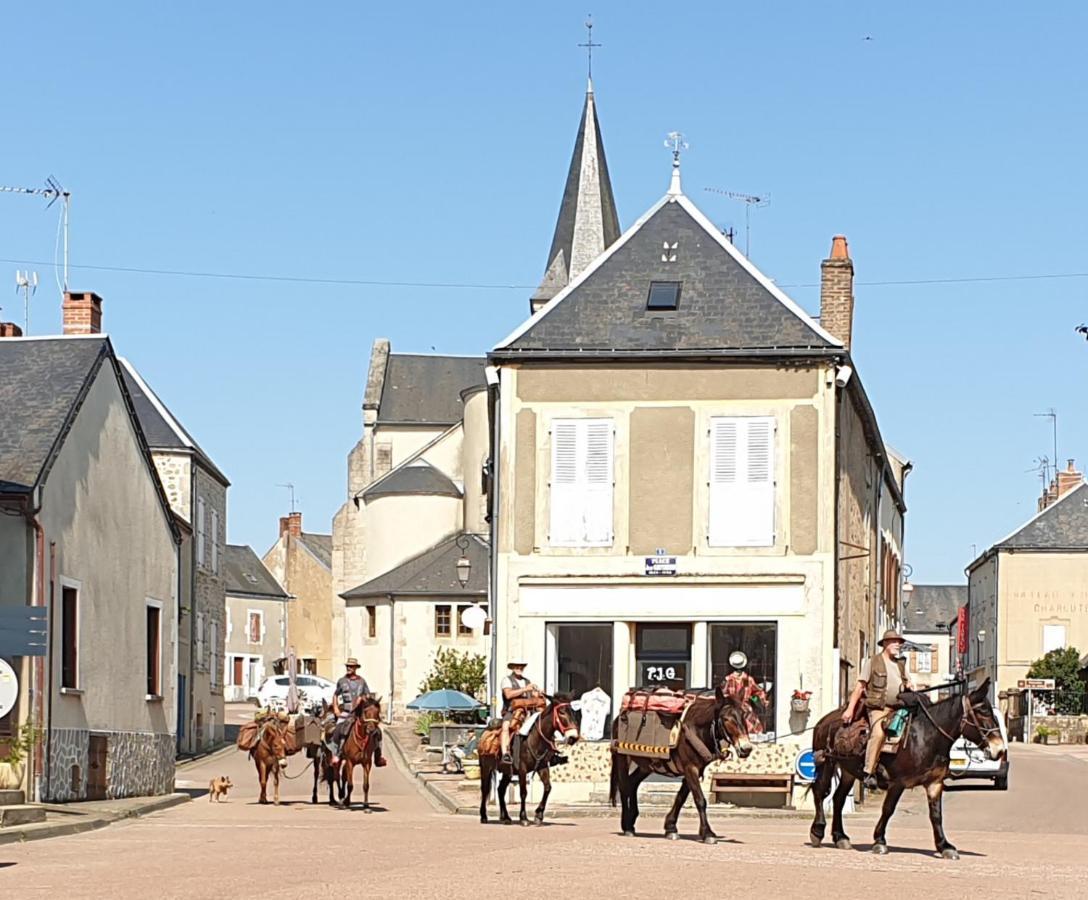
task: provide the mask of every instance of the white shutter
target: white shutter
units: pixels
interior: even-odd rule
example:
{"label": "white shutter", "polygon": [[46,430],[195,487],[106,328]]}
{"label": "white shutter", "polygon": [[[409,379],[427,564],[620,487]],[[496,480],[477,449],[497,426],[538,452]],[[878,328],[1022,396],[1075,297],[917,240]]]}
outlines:
{"label": "white shutter", "polygon": [[216,687],[219,683],[218,630],[219,627],[217,622],[211,622],[209,630],[210,658],[209,667],[211,684]]}
{"label": "white shutter", "polygon": [[203,497],[198,497],[196,507],[196,556],[198,565],[203,565],[205,558],[205,503]]}
{"label": "white shutter", "polygon": [[233,623],[230,609],[228,606],[225,611],[226,615],[226,639],[228,642],[231,638],[233,629]]}
{"label": "white shutter", "polygon": [[773,546],[775,535],[774,515],[775,499],[775,456],[774,447],[775,419],[767,417],[716,417],[711,420],[710,476],[708,537],[711,546]]}
{"label": "white shutter", "polygon": [[195,652],[195,667],[199,668],[203,665],[204,643],[204,618],[202,613],[198,613],[195,622],[196,629]]}
{"label": "white shutter", "polygon": [[609,546],[613,543],[613,428],[610,420],[591,420],[586,422],[583,429],[585,450],[585,486],[583,496],[583,539],[586,544]]}
{"label": "white shutter", "polygon": [[578,423],[573,421],[555,421],[552,428],[552,464],[551,471],[549,544],[560,546],[580,543],[582,526],[581,501],[579,480]]}
{"label": "white shutter", "polygon": [[550,524],[549,543],[554,546],[610,546],[613,541],[613,499],[614,465],[613,426],[610,419],[579,419],[575,420],[555,420],[552,427],[552,463],[550,491]]}
{"label": "white shutter", "polygon": [[218,574],[219,569],[218,554],[219,518],[217,510],[213,509],[211,511],[210,547],[211,565],[212,572]]}

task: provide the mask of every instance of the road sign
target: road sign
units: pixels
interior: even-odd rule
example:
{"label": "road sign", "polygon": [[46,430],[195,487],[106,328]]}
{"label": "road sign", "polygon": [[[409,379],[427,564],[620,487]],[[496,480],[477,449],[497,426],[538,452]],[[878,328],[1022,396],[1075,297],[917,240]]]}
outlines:
{"label": "road sign", "polygon": [[44,656],[46,651],[48,624],[48,606],[38,606],[14,605],[16,606],[0,606],[0,657],[29,656]]}
{"label": "road sign", "polygon": [[667,556],[663,548],[658,548],[654,556],[645,557],[645,566],[644,573],[648,576],[674,576],[677,572],[677,558],[674,556]]}
{"label": "road sign", "polygon": [[0,717],[6,716],[14,707],[17,701],[19,692],[18,680],[15,671],[6,660],[0,659]]}
{"label": "road sign", "polygon": [[1056,687],[1056,682],[1054,678],[1030,678],[1018,680],[1018,688],[1022,690],[1054,690]]}
{"label": "road sign", "polygon": [[795,759],[795,772],[799,780],[807,783],[811,783],[815,780],[816,774],[816,766],[813,750],[810,749],[799,752]]}

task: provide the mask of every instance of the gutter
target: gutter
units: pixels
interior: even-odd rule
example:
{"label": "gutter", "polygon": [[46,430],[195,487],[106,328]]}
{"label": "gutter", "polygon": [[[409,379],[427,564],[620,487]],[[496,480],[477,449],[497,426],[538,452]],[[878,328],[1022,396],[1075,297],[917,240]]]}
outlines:
{"label": "gutter", "polygon": [[390,617],[390,627],[389,631],[390,637],[389,688],[389,700],[386,710],[386,724],[392,724],[393,712],[393,703],[395,691],[395,605],[394,594],[388,594]]}

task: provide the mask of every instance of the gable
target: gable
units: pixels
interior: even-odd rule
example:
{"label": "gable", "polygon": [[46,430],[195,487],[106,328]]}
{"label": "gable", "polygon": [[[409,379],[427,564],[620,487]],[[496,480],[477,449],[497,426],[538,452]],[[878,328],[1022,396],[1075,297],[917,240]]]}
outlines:
{"label": "gable", "polygon": [[[726,242],[683,195],[667,196],[591,267],[494,351],[494,355],[515,358],[522,354],[548,354],[641,352],[801,352],[838,350],[842,347]],[[679,282],[679,301],[676,310],[647,309],[650,287],[653,282]]]}
{"label": "gable", "polygon": [[1053,503],[1008,537],[994,546],[998,549],[1052,549],[1088,549],[1088,484],[1082,484]]}

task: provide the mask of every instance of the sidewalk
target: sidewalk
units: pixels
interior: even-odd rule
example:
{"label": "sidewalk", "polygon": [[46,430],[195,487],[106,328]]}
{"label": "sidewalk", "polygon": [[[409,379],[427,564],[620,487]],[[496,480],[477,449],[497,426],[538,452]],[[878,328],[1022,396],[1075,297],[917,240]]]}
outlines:
{"label": "sidewalk", "polygon": [[86,801],[63,804],[40,804],[48,816],[45,822],[35,824],[10,826],[0,830],[0,845],[81,833],[101,828],[120,820],[142,816],[172,807],[190,800],[191,796],[183,791],[160,796],[127,798],[101,801]]}

